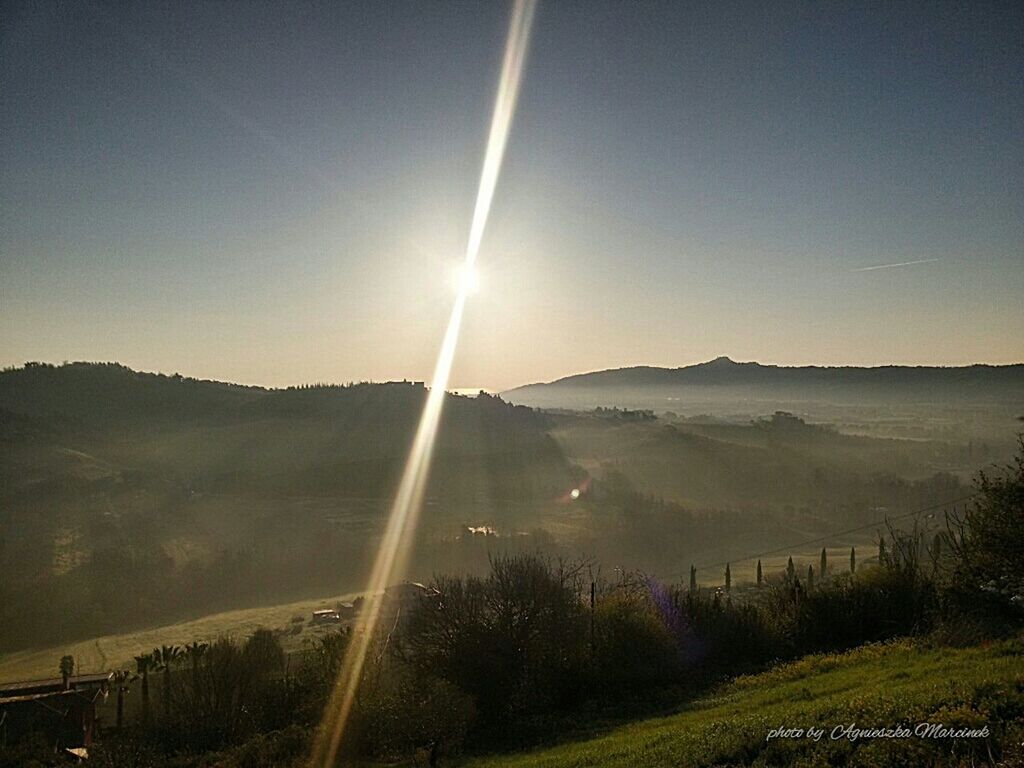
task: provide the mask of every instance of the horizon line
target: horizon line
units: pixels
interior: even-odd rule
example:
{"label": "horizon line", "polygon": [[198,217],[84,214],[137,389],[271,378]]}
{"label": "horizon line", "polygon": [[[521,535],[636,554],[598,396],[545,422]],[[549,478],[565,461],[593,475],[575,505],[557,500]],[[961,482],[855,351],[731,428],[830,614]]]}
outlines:
{"label": "horizon line", "polygon": [[[1004,368],[1024,365],[1024,359],[1011,362],[990,362],[978,361],[954,364],[919,363],[833,364],[811,363],[791,364],[762,362],[757,360],[737,361],[725,356],[719,356],[708,360],[676,366],[639,363],[605,367],[565,374],[549,380],[537,380],[505,387],[477,386],[448,386],[445,391],[450,394],[464,396],[464,392],[483,392],[494,395],[534,386],[553,384],[568,379],[596,374],[646,368],[664,371],[675,371],[702,366],[719,361],[725,361],[737,365],[755,365],[766,368],[866,369],[898,368],[963,369],[975,367]],[[115,366],[137,373],[172,378],[176,376],[189,380],[271,391],[284,391],[294,388],[318,386],[331,386],[342,387],[363,384],[376,385],[410,383],[426,383],[427,377],[373,378],[340,380],[302,381],[286,384],[268,384],[250,383],[222,378],[145,369],[114,360],[65,360],[54,362],[36,359],[0,366],[0,374],[12,372],[36,366],[56,368],[78,365]]]}

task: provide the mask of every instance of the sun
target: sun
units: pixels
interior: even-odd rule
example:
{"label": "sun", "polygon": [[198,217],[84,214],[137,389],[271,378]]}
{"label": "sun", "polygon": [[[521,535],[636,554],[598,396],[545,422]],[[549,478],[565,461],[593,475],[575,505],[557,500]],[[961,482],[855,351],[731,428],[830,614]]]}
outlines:
{"label": "sun", "polygon": [[480,288],[480,280],[479,271],[474,267],[463,264],[456,269],[453,274],[453,281],[455,290],[461,295],[468,296],[477,293]]}

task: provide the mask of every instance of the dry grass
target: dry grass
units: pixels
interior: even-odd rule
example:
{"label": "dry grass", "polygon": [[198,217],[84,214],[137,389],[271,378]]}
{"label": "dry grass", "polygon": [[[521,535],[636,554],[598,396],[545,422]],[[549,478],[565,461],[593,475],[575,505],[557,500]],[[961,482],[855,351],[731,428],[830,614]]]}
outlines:
{"label": "dry grass", "polygon": [[[183,622],[128,633],[104,636],[91,640],[40,649],[21,651],[0,656],[0,682],[57,677],[59,659],[67,653],[75,657],[77,671],[88,672],[135,668],[133,657],[163,644],[182,644],[198,640],[207,641],[226,635],[244,639],[259,627],[276,628],[289,626],[292,617],[301,616],[308,621],[313,610],[333,607],[340,600],[352,600],[356,595],[348,594],[325,598],[304,600],[271,606],[222,612]],[[310,636],[314,630],[303,624],[303,631],[297,635],[285,635],[282,639],[287,651],[301,648],[303,639]]]}

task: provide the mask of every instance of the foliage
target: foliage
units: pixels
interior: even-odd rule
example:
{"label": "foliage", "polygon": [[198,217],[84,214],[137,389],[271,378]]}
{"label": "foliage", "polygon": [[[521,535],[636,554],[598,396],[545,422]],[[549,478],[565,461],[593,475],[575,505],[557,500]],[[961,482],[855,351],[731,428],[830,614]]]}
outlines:
{"label": "foliage", "polygon": [[672,623],[660,608],[654,592],[650,589],[617,587],[597,601],[594,617],[594,652],[591,669],[592,687],[596,694],[609,702],[621,702],[625,698],[670,684],[678,680],[683,664],[683,657],[678,637],[672,630]]}
{"label": "foliage", "polygon": [[479,729],[490,743],[515,742],[544,727],[546,713],[578,697],[581,672],[585,663],[585,616],[582,604],[579,569],[553,564],[538,557],[515,556],[493,560],[491,572],[485,577],[440,577],[434,582],[442,597],[437,603],[425,603],[415,612],[405,638],[409,658],[422,669],[435,673],[470,694],[477,705]]}
{"label": "foliage", "polygon": [[378,759],[391,760],[407,759],[421,752],[426,753],[432,766],[442,758],[459,752],[475,716],[472,698],[450,682],[394,659],[390,659],[385,674],[368,677],[363,684],[353,719],[352,730],[358,743],[358,752]]}
{"label": "foliage", "polygon": [[953,567],[946,584],[948,597],[957,610],[970,617],[1009,625],[1018,624],[1024,617],[1024,492],[1024,434],[1018,437],[1018,451],[1012,463],[1006,466],[1000,474],[980,473],[976,481],[977,495],[973,504],[967,506],[962,513],[949,515],[947,540],[952,551]]}

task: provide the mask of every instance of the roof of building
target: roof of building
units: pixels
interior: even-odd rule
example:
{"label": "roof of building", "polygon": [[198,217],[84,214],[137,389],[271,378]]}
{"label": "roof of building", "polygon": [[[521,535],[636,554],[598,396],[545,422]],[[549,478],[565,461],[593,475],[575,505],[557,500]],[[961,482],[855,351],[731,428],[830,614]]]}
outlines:
{"label": "roof of building", "polygon": [[100,693],[99,688],[91,691],[63,690],[20,695],[0,696],[0,706],[22,702],[60,699],[67,702],[79,701],[86,702],[93,701]]}
{"label": "roof of building", "polygon": [[[63,691],[64,685],[63,677],[24,681],[16,681],[0,683],[0,697],[4,698],[58,692]],[[68,677],[68,687],[72,689],[82,687],[99,687],[110,682],[113,673],[109,672],[72,675]]]}

